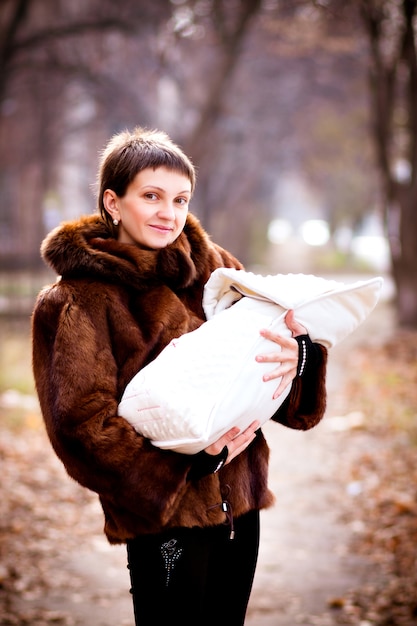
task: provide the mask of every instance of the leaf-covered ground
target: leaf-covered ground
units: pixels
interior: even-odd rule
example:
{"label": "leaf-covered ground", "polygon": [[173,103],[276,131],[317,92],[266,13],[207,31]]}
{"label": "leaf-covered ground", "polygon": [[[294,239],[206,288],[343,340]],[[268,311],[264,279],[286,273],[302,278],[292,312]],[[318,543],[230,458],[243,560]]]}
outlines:
{"label": "leaf-covered ground", "polygon": [[349,486],[356,505],[345,512],[346,521],[354,520],[355,531],[351,549],[370,558],[374,565],[372,582],[354,591],[343,609],[344,614],[351,614],[353,624],[387,626],[411,626],[417,624],[417,334],[409,332],[397,332],[385,345],[355,353],[354,360],[348,361],[347,367],[351,373],[344,394],[344,402],[347,409],[351,406],[360,407],[357,424],[374,435],[373,449],[360,452],[349,459],[349,465],[343,468],[350,480]]}
{"label": "leaf-covered ground", "polygon": [[[80,489],[66,477],[59,463],[51,453],[38,414],[27,411],[24,423],[12,428],[0,428],[1,481],[0,486],[0,625],[5,626],[13,625],[42,626],[46,624],[72,624],[67,616],[59,611],[39,609],[38,602],[54,588],[63,588],[69,595],[77,592],[78,582],[62,566],[62,553],[68,554],[75,545],[96,528],[95,497],[85,490]],[[6,395],[6,404],[10,404],[11,398]]]}
{"label": "leaf-covered ground", "polygon": [[[348,486],[350,498],[340,505],[340,515],[352,529],[351,551],[366,556],[372,565],[372,574],[367,583],[331,601],[326,624],[341,624],[363,626],[411,626],[417,624],[417,333],[396,332],[387,344],[371,346],[347,356],[345,366],[349,375],[340,394],[340,408],[349,426],[344,434],[349,454],[341,456],[338,471]],[[0,413],[0,622],[1,626],[22,625],[41,626],[50,624],[67,625],[76,624],[69,612],[49,606],[41,609],[39,600],[52,590],[62,590],[70,597],[82,596],[81,580],[65,569],[65,560],[77,544],[101,533],[101,519],[95,496],[79,488],[68,479],[46,440],[36,403],[28,397],[9,392],[1,396]],[[356,434],[365,432],[372,441],[370,446],[355,446]],[[98,603],[104,601],[97,590],[94,601]]]}

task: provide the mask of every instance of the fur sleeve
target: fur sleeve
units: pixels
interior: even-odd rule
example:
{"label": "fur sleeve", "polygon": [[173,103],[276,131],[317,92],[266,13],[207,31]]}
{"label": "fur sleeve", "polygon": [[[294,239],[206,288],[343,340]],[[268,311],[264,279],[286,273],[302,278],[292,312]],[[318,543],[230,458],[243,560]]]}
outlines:
{"label": "fur sleeve", "polygon": [[190,457],[158,449],[137,433],[129,423],[117,415],[118,397],[118,364],[114,358],[112,342],[116,341],[110,326],[107,302],[108,294],[102,294],[100,301],[90,293],[95,289],[92,285],[83,286],[83,291],[62,284],[45,290],[39,297],[32,318],[33,370],[41,408],[49,437],[56,453],[63,463],[69,475],[82,485],[127,511],[131,511],[142,520],[143,526],[157,528],[166,523],[173,514],[187,487],[187,477],[192,461]]}

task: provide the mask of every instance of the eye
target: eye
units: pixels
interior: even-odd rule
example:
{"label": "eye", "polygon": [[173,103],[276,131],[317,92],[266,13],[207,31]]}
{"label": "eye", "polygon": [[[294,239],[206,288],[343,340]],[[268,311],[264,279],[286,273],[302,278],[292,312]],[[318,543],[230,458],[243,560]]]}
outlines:
{"label": "eye", "polygon": [[184,197],[179,197],[176,199],[176,203],[180,204],[179,205],[183,206],[187,205],[189,201],[188,198]]}
{"label": "eye", "polygon": [[151,200],[156,200],[158,195],[152,192],[149,192],[145,194],[145,198]]}

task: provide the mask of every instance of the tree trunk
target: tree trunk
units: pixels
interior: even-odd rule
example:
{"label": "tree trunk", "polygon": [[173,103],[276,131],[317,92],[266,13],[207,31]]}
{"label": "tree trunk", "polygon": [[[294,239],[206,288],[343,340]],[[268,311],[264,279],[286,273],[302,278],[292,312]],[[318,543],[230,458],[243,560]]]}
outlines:
{"label": "tree trunk", "polygon": [[225,96],[228,92],[227,86],[240,60],[240,55],[244,39],[251,25],[252,21],[261,9],[262,4],[261,0],[242,0],[239,10],[234,10],[231,25],[227,25],[227,0],[215,0],[213,7],[213,20],[220,43],[219,61],[212,78],[207,83],[207,95],[196,125],[186,143],[185,149],[199,168],[199,178],[200,218],[205,228],[211,233],[213,226],[212,221],[214,217],[213,212],[206,199],[208,193],[202,193],[209,185],[206,172],[211,168],[204,169],[204,164],[215,159],[218,146],[216,137],[216,125],[221,115]]}
{"label": "tree trunk", "polygon": [[[391,255],[393,276],[396,288],[397,321],[399,325],[417,329],[417,107],[417,56],[413,23],[417,5],[417,0],[397,0],[399,10],[402,14],[402,24],[395,35],[391,33],[391,40],[387,42],[383,26],[389,10],[388,3],[371,0],[361,0],[361,14],[370,43],[370,87],[374,120],[374,136],[377,156],[385,194],[386,218]],[[400,161],[409,169],[400,178],[397,168]],[[388,42],[393,51],[389,59],[386,52]]]}
{"label": "tree trunk", "polygon": [[[0,27],[0,33],[2,41],[0,45],[0,101],[3,99],[9,75],[11,61],[15,53],[15,39],[20,28],[24,23],[30,7],[30,0],[18,0],[7,18]],[[7,7],[3,7],[4,12]]]}
{"label": "tree trunk", "polygon": [[402,327],[417,328],[417,223],[416,219],[417,213],[417,195],[416,184],[396,184],[395,189],[395,196],[391,205],[391,218],[394,213],[399,217],[395,221],[391,219],[391,223],[394,222],[394,226],[389,233],[389,238],[392,262],[392,271],[397,293],[396,301],[397,305],[397,322]]}

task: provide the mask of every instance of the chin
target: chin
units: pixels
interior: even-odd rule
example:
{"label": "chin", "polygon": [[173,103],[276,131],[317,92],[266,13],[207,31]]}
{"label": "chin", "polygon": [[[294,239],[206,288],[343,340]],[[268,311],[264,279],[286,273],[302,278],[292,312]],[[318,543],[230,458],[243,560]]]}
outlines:
{"label": "chin", "polygon": [[175,239],[171,238],[168,239],[163,241],[159,240],[155,241],[149,241],[145,243],[143,242],[139,244],[141,248],[151,250],[157,250],[162,249],[166,247],[175,241]]}

